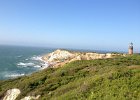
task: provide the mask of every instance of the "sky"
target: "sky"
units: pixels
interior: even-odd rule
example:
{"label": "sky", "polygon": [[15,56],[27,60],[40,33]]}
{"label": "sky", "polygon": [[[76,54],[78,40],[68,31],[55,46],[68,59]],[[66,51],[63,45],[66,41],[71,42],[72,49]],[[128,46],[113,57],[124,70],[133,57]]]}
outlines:
{"label": "sky", "polygon": [[50,47],[63,48],[88,49],[95,50],[106,50],[123,51],[127,51],[129,43],[133,41],[135,52],[140,52],[140,0],[0,0],[0,44],[14,45],[29,46]]}

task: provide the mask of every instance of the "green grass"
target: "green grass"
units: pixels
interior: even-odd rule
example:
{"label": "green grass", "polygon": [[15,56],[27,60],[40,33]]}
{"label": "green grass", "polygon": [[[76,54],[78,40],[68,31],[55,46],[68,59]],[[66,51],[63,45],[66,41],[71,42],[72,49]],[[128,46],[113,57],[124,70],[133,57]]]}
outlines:
{"label": "green grass", "polygon": [[75,61],[65,65],[63,67],[55,69],[51,68],[46,69],[42,71],[34,73],[32,75],[4,81],[0,81],[0,97],[2,97],[5,92],[9,89],[14,88],[18,88],[20,89],[22,93],[18,96],[17,100],[26,96],[30,95],[34,96],[39,95],[41,95],[40,100],[140,100],[140,55],[134,55],[132,56],[122,57],[112,58],[114,59],[93,60],[86,61],[86,60],[79,61]]}

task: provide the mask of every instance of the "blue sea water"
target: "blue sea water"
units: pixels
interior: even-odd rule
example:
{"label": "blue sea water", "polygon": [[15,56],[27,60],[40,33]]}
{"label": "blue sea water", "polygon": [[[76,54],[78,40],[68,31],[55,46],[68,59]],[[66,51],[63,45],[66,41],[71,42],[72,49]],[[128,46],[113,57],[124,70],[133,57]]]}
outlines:
{"label": "blue sea water", "polygon": [[[41,61],[41,56],[42,56],[49,53],[54,51],[56,49],[48,48],[31,47],[12,46],[4,46],[0,45],[0,80],[2,80],[14,78],[25,75],[27,75],[42,69],[47,66],[47,63],[43,61]],[[68,49],[70,50],[86,52],[88,51],[92,52],[92,49],[91,51],[89,50],[82,50]],[[96,52],[103,53],[107,53],[107,51],[99,51],[93,50]]]}
{"label": "blue sea water", "polygon": [[53,49],[47,48],[28,47],[12,46],[0,46],[0,80],[15,78],[16,77],[25,75],[30,74],[41,69],[42,67],[40,66],[48,66],[44,64],[46,63],[45,62],[41,61],[41,56],[45,54],[49,53],[53,51]]}

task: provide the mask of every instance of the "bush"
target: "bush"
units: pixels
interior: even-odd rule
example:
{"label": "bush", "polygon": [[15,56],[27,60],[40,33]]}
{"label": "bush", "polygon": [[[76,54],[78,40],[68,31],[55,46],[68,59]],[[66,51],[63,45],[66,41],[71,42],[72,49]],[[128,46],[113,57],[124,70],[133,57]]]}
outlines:
{"label": "bush", "polygon": [[[17,99],[19,100],[24,97],[30,95],[41,95],[41,96],[40,100],[48,100],[52,99],[63,100],[67,99],[68,100],[86,100],[84,99],[91,100],[118,100],[134,100],[139,100],[140,98],[140,86],[139,82],[140,76],[140,55],[134,55],[132,56],[122,57],[118,57],[110,59],[90,60],[75,61],[67,64],[60,68],[52,69],[54,68],[48,68],[42,71],[36,72],[29,76],[26,76],[16,79],[1,81],[0,82],[0,97],[4,96],[3,95],[8,89],[13,88],[18,88],[22,91],[20,96]],[[132,67],[130,66],[138,66],[136,67],[130,68]]]}

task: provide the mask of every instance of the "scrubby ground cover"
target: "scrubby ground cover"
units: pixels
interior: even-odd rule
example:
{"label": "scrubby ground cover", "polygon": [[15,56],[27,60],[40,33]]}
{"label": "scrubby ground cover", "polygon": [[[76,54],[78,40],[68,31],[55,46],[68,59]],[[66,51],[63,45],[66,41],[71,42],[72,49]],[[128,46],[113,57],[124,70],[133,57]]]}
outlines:
{"label": "scrubby ground cover", "polygon": [[118,57],[110,59],[88,60],[75,61],[65,65],[63,67],[54,69],[55,68],[48,68],[42,71],[34,73],[32,75],[21,77],[16,79],[12,79],[4,81],[0,81],[0,97],[2,97],[7,90],[10,89],[14,88],[18,88],[20,89],[22,93],[18,96],[17,100],[26,96],[30,95],[32,96],[41,95],[40,100],[140,100],[140,55],[135,55],[131,56],[123,57]]}

